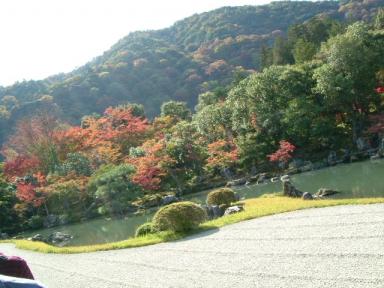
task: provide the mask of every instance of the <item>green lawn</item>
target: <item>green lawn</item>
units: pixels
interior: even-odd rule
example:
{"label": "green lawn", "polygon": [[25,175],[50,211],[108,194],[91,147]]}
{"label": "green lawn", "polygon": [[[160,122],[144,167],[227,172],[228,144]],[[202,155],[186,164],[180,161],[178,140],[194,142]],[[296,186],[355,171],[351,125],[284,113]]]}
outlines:
{"label": "green lawn", "polygon": [[291,198],[273,195],[272,196],[249,199],[242,202],[245,204],[245,211],[206,222],[200,225],[199,229],[186,233],[181,233],[163,232],[136,238],[132,238],[122,241],[117,242],[93,245],[66,247],[56,247],[40,242],[36,242],[25,240],[12,240],[0,241],[0,243],[14,243],[17,248],[47,253],[81,253],[117,249],[131,248],[155,244],[180,239],[192,234],[211,229],[215,229],[242,221],[275,214],[310,208],[318,208],[330,206],[343,205],[363,204],[384,203],[384,197],[376,198],[333,199],[305,201],[301,199]]}

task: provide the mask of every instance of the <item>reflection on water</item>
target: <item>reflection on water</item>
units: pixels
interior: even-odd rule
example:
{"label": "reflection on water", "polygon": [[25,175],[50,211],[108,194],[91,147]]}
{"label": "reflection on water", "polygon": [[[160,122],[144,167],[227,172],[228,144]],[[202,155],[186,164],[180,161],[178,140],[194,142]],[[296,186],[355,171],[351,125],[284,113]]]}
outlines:
{"label": "reflection on water", "polygon": [[[321,187],[340,190],[342,192],[335,197],[384,197],[384,159],[373,163],[369,161],[337,166],[315,171],[295,175],[291,177],[294,184],[299,190],[314,193]],[[28,235],[40,233],[46,236],[54,231],[58,231],[71,234],[75,236],[70,245],[79,245],[112,242],[126,239],[134,235],[136,228],[143,223],[148,221],[152,218],[153,213],[140,216],[132,216],[125,219],[114,219],[110,220],[102,219],[92,220],[88,222],[42,230],[33,232]],[[281,191],[281,183],[278,182],[259,185],[253,185],[240,187],[236,189],[242,198],[254,198],[266,193],[273,193]],[[191,195],[187,195],[184,199],[204,204],[208,190]]]}
{"label": "reflection on water", "polygon": [[30,237],[36,234],[41,234],[45,237],[56,231],[70,234],[74,236],[69,245],[79,245],[114,242],[126,239],[134,235],[137,227],[142,224],[152,219],[153,213],[150,214],[126,217],[125,219],[98,219],[87,221],[87,222],[70,225],[57,227],[25,233],[25,237]]}
{"label": "reflection on water", "polygon": [[302,191],[315,192],[322,187],[336,189],[343,192],[336,197],[356,197],[384,197],[384,160],[373,162],[368,161],[351,164],[347,164],[336,166],[321,170],[309,172],[293,176],[292,180],[296,187]]}

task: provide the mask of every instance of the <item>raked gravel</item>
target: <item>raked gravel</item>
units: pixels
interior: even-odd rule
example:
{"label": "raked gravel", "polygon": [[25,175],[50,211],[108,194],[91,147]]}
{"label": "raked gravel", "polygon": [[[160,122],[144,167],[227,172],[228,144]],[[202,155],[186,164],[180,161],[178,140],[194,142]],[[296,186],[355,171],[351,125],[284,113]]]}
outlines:
{"label": "raked gravel", "polygon": [[343,206],[303,210],[250,220],[193,236],[179,241],[138,248],[81,254],[64,255],[54,254],[43,254],[15,249],[12,244],[0,244],[0,251],[9,255],[19,255],[27,260],[36,278],[51,288],[65,288],[154,287],[158,288],[167,287],[240,287],[303,288],[307,287],[358,288],[384,288],[384,204],[373,205]]}

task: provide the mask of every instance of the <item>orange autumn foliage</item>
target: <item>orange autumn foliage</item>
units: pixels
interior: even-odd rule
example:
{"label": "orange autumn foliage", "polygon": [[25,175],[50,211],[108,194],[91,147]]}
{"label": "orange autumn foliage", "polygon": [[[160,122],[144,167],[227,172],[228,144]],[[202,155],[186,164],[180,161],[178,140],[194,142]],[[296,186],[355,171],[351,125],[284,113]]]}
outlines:
{"label": "orange autumn foliage", "polygon": [[238,159],[238,149],[234,143],[223,140],[218,140],[218,141],[208,144],[208,152],[209,156],[207,160],[207,168],[222,168],[229,167],[235,164]]}
{"label": "orange autumn foliage", "polygon": [[145,155],[137,158],[130,157],[125,161],[135,166],[136,171],[132,178],[132,182],[142,187],[143,189],[155,191],[160,189],[162,178],[166,175],[166,171],[165,164],[172,162],[171,158],[165,154],[164,150],[165,146],[163,139],[157,142],[154,140],[150,140],[146,142],[142,145]]}

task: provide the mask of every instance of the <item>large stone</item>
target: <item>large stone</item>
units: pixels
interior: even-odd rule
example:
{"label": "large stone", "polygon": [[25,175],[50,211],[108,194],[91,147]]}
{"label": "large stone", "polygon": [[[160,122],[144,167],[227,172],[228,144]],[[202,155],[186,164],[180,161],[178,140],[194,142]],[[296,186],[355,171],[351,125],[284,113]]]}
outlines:
{"label": "large stone", "polygon": [[356,145],[358,150],[361,151],[365,150],[369,148],[369,145],[364,138],[360,137],[356,140]]}
{"label": "large stone", "polygon": [[167,195],[165,196],[161,199],[161,203],[162,205],[166,205],[180,201],[179,200],[179,198],[174,195]]}
{"label": "large stone", "polygon": [[32,237],[27,240],[35,241],[46,242],[46,240],[41,234],[37,234]]}
{"label": "large stone", "polygon": [[337,156],[335,151],[330,151],[328,157],[327,156],[327,161],[328,165],[332,166],[337,164],[338,161]]}
{"label": "large stone", "polygon": [[283,181],[283,192],[284,196],[293,197],[301,197],[303,194],[303,192],[295,188],[293,184],[288,180],[287,181]]}
{"label": "large stone", "polygon": [[50,243],[61,247],[66,245],[69,244],[73,237],[72,235],[60,232],[53,232],[53,233],[49,235],[47,241]]}
{"label": "large stone", "polygon": [[211,207],[213,218],[217,218],[223,216],[224,212],[224,210],[219,207],[221,206],[215,205],[211,206]]}
{"label": "large stone", "polygon": [[0,240],[5,240],[9,239],[9,235],[6,233],[0,233]]}
{"label": "large stone", "polygon": [[226,187],[236,186],[245,185],[247,181],[247,179],[245,178],[241,178],[239,179],[238,179],[227,182]]}
{"label": "large stone", "polygon": [[288,175],[284,175],[280,177],[280,180],[283,181],[290,181],[290,176]]}
{"label": "large stone", "polygon": [[341,192],[337,191],[339,190],[335,190],[326,188],[320,188],[315,195],[315,196],[320,197],[318,198],[330,196]]}
{"label": "large stone", "polygon": [[267,179],[267,173],[261,173],[260,172],[259,177],[257,181],[257,184],[261,184],[265,182]]}
{"label": "large stone", "polygon": [[218,205],[203,205],[203,207],[207,213],[209,219],[215,219],[220,217],[223,216],[224,212],[223,208],[222,210]]}
{"label": "large stone", "polygon": [[238,213],[244,210],[243,206],[235,205],[237,206],[232,206],[227,208],[224,213],[224,216],[233,214]]}
{"label": "large stone", "polygon": [[46,216],[44,220],[43,225],[45,228],[49,228],[60,225],[60,220],[59,216],[53,214],[49,214],[51,215]]}
{"label": "large stone", "polygon": [[249,176],[248,182],[251,183],[257,182],[259,178],[259,174],[255,175],[254,175],[250,177]]}
{"label": "large stone", "polygon": [[302,196],[302,199],[305,200],[313,200],[314,199],[311,193],[307,192],[304,192]]}
{"label": "large stone", "polygon": [[278,177],[274,177],[269,180],[272,182],[272,183],[277,182],[281,179]]}
{"label": "large stone", "polygon": [[377,154],[370,156],[370,160],[373,162],[374,162],[380,159],[381,158],[380,154]]}

